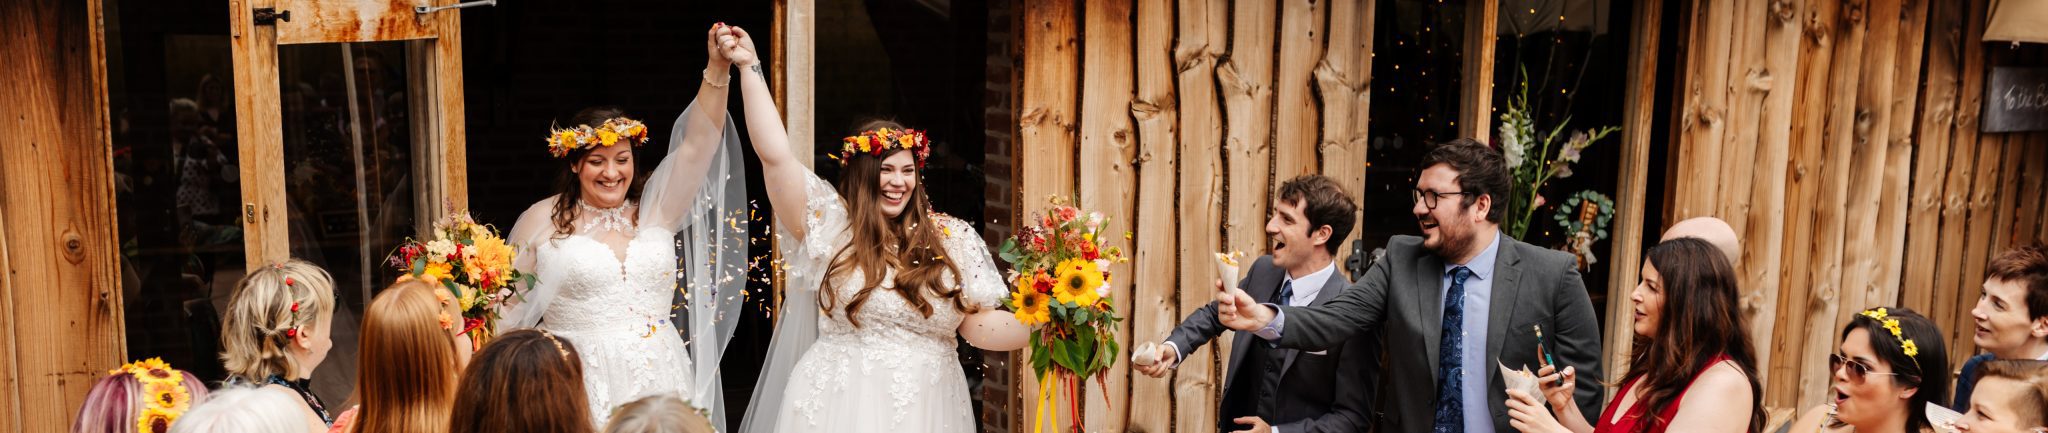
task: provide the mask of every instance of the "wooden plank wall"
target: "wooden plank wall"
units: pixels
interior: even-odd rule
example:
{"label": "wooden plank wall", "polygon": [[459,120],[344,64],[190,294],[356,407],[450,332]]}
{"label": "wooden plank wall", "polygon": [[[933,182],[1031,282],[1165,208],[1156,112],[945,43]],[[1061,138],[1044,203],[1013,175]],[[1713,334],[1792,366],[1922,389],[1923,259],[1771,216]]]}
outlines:
{"label": "wooden plank wall", "polygon": [[[1231,248],[1256,255],[1267,248],[1263,228],[1272,190],[1282,181],[1304,172],[1336,176],[1342,185],[1362,185],[1366,167],[1366,123],[1375,3],[1371,0],[1287,0],[1276,2],[1209,0],[1026,1],[1020,39],[1025,60],[1019,127],[1020,213],[1040,210],[1047,194],[1077,194],[1085,207],[1117,216],[1134,260],[1113,270],[1112,286],[1128,324],[1127,346],[1160,341],[1186,314],[1211,302],[1215,272],[1209,253]],[[1157,379],[1133,374],[1121,360],[1101,383],[1091,383],[1084,407],[1089,432],[1213,432],[1222,386],[1226,337],[1190,355],[1171,377]],[[1023,386],[1027,397],[1014,431],[1029,430],[1037,407],[1034,386]],[[1019,371],[1020,384],[1035,384],[1028,371]]]}
{"label": "wooden plank wall", "polygon": [[1980,43],[1987,0],[1944,2],[1925,0],[1780,0],[1768,2],[1691,1],[1684,42],[1683,90],[1671,104],[1682,111],[1673,148],[1672,211],[1665,222],[1709,214],[1729,221],[1743,237],[1744,251],[1736,266],[1742,275],[1743,305],[1764,367],[1765,401],[1776,424],[1793,412],[1821,404],[1827,383],[1825,355],[1834,352],[1841,324],[1858,311],[1873,306],[1902,305],[1925,313],[1947,332],[1951,358],[1958,362],[1975,352],[1967,332],[1985,262],[1997,252],[2048,233],[2043,191],[2048,169],[2048,133],[1977,133],[1985,74],[1989,66],[2041,61],[2042,48]]}
{"label": "wooden plank wall", "polygon": [[65,431],[90,386],[108,369],[119,365],[125,355],[113,216],[114,198],[106,101],[103,31],[99,1],[31,0],[0,4],[0,61],[11,66],[0,79],[0,123],[8,133],[0,135],[0,351],[0,431]]}

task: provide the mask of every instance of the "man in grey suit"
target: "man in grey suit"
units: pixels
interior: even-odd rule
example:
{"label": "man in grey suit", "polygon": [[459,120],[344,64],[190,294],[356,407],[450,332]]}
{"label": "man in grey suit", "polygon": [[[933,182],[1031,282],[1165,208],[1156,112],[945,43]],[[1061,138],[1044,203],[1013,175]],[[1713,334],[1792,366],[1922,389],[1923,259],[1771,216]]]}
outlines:
{"label": "man in grey suit", "polygon": [[[1378,420],[1379,432],[1510,432],[1503,381],[1497,363],[1534,370],[1547,362],[1576,368],[1577,401],[1583,414],[1599,414],[1603,389],[1599,382],[1600,332],[1592,306],[1571,255],[1512,240],[1499,231],[1502,207],[1510,191],[1507,166],[1500,151],[1465,138],[1435,147],[1424,160],[1412,196],[1423,237],[1395,236],[1389,240],[1385,256],[1335,299],[1310,307],[1280,306],[1254,298],[1241,289],[1218,290],[1217,319],[1232,329],[1252,332],[1283,347],[1311,350],[1332,347],[1358,334],[1381,330],[1387,347],[1414,349],[1388,352],[1389,398],[1384,419]],[[1542,326],[1542,339],[1536,337],[1535,326]]]}
{"label": "man in grey suit", "polygon": [[[1362,333],[1329,350],[1310,351],[1276,347],[1247,333],[1237,333],[1227,366],[1224,397],[1218,415],[1218,430],[1258,433],[1328,433],[1365,431],[1376,384],[1374,372],[1379,356],[1373,337]],[[1335,181],[1319,175],[1303,175],[1281,184],[1265,229],[1272,243],[1270,254],[1258,258],[1238,287],[1251,295],[1283,305],[1320,305],[1331,301],[1351,283],[1336,270],[1334,253],[1351,231],[1357,206]],[[1148,376],[1161,377],[1189,353],[1217,337],[1226,329],[1217,320],[1213,303],[1190,314],[1157,350],[1159,363],[1135,367]]]}

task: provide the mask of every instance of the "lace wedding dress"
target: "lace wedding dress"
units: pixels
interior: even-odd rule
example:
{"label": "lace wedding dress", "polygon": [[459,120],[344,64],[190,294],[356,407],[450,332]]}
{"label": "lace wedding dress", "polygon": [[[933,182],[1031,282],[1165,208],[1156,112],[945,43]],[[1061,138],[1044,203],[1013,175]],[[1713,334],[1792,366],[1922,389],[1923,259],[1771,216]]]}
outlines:
{"label": "lace wedding dress", "polygon": [[[955,335],[965,315],[946,302],[933,299],[931,316],[925,317],[895,292],[881,289],[894,286],[894,269],[857,313],[862,325],[856,328],[846,317],[843,306],[819,319],[817,299],[819,289],[835,290],[839,300],[851,299],[864,284],[860,271],[849,272],[827,284],[821,284],[832,257],[850,242],[846,207],[832,186],[816,176],[809,176],[806,236],[801,242],[783,242],[787,291],[770,357],[743,432],[955,432],[976,430],[966,377],[958,361]],[[961,272],[963,299],[970,305],[994,309],[1007,292],[985,244],[967,222],[941,214],[934,219],[943,226],[945,254]],[[941,281],[953,281],[949,273]]]}
{"label": "lace wedding dress", "polygon": [[[597,426],[604,425],[615,407],[652,393],[673,395],[714,412],[720,411],[717,360],[737,321],[720,319],[736,316],[744,283],[745,223],[729,224],[728,212],[743,208],[744,184],[725,182],[739,168],[737,142],[728,118],[724,141],[715,156],[687,162],[673,152],[684,135],[687,110],[677,122],[670,153],[648,176],[642,201],[604,210],[580,202],[570,233],[560,233],[551,219],[556,201],[575,198],[549,197],[526,210],[511,232],[519,251],[514,265],[538,277],[533,289],[501,312],[500,329],[538,327],[572,343],[581,361],[588,403]],[[687,307],[678,306],[678,291],[686,292]]]}

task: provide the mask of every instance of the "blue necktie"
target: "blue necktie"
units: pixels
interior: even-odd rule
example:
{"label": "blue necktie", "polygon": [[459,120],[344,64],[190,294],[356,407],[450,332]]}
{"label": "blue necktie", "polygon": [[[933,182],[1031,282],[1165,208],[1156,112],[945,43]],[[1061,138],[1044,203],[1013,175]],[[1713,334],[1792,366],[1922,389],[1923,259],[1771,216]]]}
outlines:
{"label": "blue necktie", "polygon": [[[1282,306],[1289,306],[1293,295],[1291,284],[1291,280],[1284,280],[1275,296],[1273,301],[1275,305]],[[1270,349],[1279,347],[1277,341],[1267,340]]]}
{"label": "blue necktie", "polygon": [[1473,274],[1469,268],[1461,266],[1451,269],[1451,284],[1445,295],[1444,306],[1441,322],[1442,333],[1440,338],[1438,370],[1439,383],[1434,416],[1433,433],[1462,433],[1464,429],[1463,421],[1461,364],[1463,344],[1463,329],[1464,283]]}

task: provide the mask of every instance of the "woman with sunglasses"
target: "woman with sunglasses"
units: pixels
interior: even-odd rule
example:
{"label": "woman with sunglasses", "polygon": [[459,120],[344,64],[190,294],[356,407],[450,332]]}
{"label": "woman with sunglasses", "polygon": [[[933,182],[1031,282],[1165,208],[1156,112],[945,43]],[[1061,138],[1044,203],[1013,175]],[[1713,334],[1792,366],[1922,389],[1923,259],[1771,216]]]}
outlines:
{"label": "woman with sunglasses", "polygon": [[1977,398],[1973,399],[1967,413],[1955,423],[1958,431],[1990,433],[2048,432],[2048,416],[2044,416],[2044,410],[2048,410],[2048,362],[2033,360],[1994,360],[1982,363],[1975,385]]}
{"label": "woman with sunglasses", "polygon": [[[1575,369],[1567,366],[1562,374],[1553,374],[1553,366],[1540,369],[1543,397],[1531,396],[1519,390],[1508,390],[1507,406],[1513,427],[1523,432],[1566,433],[1761,432],[1764,421],[1752,347],[1738,303],[1737,277],[1724,253],[1707,241],[1690,236],[1661,242],[1649,249],[1642,265],[1641,280],[1630,294],[1635,307],[1633,355],[1618,393],[1593,425],[1587,424],[1573,398]],[[1538,397],[1549,401],[1549,411]]]}
{"label": "woman with sunglasses", "polygon": [[1837,354],[1831,355],[1830,363],[1833,379],[1829,404],[1810,410],[1791,427],[1791,433],[1827,432],[1894,433],[1932,431],[1925,410],[1929,403],[1947,401],[1950,382],[1947,377],[1949,366],[1941,331],[1927,318],[1908,309],[1879,307],[1859,312],[1844,328]]}

